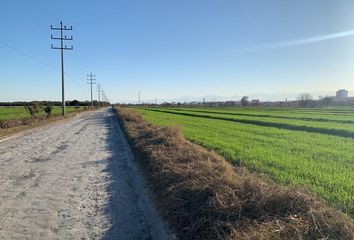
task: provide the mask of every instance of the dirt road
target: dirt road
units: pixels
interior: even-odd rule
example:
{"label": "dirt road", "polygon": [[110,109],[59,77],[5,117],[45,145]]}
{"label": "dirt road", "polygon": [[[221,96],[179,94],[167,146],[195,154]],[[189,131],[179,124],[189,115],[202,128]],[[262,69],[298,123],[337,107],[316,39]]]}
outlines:
{"label": "dirt road", "polygon": [[169,238],[161,221],[148,198],[144,184],[133,161],[133,156],[111,109],[105,109],[95,112],[83,113],[65,122],[37,129],[20,136],[0,141],[0,239],[165,239]]}

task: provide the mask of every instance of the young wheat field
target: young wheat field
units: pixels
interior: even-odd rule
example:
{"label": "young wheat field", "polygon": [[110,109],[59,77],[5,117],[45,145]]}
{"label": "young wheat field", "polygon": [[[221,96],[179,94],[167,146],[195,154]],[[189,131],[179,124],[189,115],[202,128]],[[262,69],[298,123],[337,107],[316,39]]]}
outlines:
{"label": "young wheat field", "polygon": [[179,125],[188,139],[218,153],[228,160],[238,165],[243,165],[252,171],[270,176],[277,182],[284,185],[298,186],[310,190],[322,198],[330,205],[340,209],[353,218],[354,216],[354,110],[345,108],[313,109],[276,109],[263,108],[247,109],[223,108],[145,108],[139,110],[147,121],[163,126]]}

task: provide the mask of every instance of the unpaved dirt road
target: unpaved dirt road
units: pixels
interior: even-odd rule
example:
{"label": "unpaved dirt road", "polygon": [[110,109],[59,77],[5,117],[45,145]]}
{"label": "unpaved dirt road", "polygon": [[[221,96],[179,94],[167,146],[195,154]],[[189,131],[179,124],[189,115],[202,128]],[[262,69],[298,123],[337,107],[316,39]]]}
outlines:
{"label": "unpaved dirt road", "polygon": [[105,109],[95,112],[83,113],[68,121],[34,130],[13,138],[0,141],[0,239],[154,239],[169,239],[168,235],[161,221],[148,198],[144,184],[133,161],[133,156],[122,132],[111,109]]}

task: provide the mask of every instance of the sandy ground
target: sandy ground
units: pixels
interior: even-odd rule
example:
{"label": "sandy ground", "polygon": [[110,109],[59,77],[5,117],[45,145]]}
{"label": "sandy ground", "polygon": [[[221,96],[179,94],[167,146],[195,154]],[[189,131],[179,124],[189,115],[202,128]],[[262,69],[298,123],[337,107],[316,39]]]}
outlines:
{"label": "sandy ground", "polygon": [[135,165],[132,153],[111,109],[106,109],[95,112],[83,113],[65,122],[44,127],[26,133],[0,142],[0,239],[167,239],[171,238],[149,199],[144,183]]}

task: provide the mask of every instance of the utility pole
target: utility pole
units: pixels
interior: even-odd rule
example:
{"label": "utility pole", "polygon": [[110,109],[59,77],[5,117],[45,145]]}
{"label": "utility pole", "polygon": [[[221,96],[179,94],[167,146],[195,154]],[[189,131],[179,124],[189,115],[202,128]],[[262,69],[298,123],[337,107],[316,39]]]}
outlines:
{"label": "utility pole", "polygon": [[140,98],[141,94],[140,96],[140,90],[138,93],[138,103],[140,106]]}
{"label": "utility pole", "polygon": [[102,89],[102,97],[103,101],[107,104],[109,104],[109,100],[106,95],[104,91]]}
{"label": "utility pole", "polygon": [[107,102],[106,101],[105,97],[105,93],[103,89],[101,92],[101,98],[103,103]]}
{"label": "utility pole", "polygon": [[103,89],[101,92],[101,99],[104,104],[106,102],[105,97],[105,93]]}
{"label": "utility pole", "polygon": [[96,75],[94,75],[91,73],[86,76],[88,77],[87,80],[88,82],[86,83],[91,85],[91,107],[93,107],[93,92],[92,85],[97,83],[95,81],[97,80],[93,77],[96,77]]}
{"label": "utility pole", "polygon": [[101,103],[101,92],[102,88],[100,87],[103,87],[99,84],[97,85],[98,99],[98,106],[102,105],[101,104],[100,101]]}
{"label": "utility pole", "polygon": [[73,46],[72,45],[69,49],[65,44],[64,46],[64,41],[68,41],[73,40],[73,39],[72,35],[69,39],[65,34],[64,36],[64,31],[72,31],[72,26],[69,28],[67,28],[61,21],[60,23],[60,27],[53,27],[51,24],[51,30],[61,31],[60,32],[60,37],[53,37],[53,35],[51,35],[51,39],[54,40],[60,40],[60,47],[54,47],[52,43],[51,45],[51,49],[61,50],[61,61],[62,81],[62,114],[64,117],[65,113],[65,104],[64,85],[64,50],[73,50]]}
{"label": "utility pole", "polygon": [[108,98],[104,92],[105,102],[106,100],[107,104],[110,104],[110,102]]}

